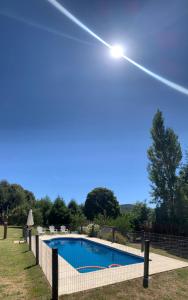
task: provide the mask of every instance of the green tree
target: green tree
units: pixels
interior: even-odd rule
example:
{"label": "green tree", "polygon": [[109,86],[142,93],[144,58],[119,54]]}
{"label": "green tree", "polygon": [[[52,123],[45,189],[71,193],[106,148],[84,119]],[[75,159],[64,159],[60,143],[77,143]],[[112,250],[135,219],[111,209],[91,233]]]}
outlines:
{"label": "green tree", "polygon": [[79,206],[73,198],[69,203],[68,206],[68,208],[70,212],[72,215],[76,215],[81,213],[80,207]]}
{"label": "green tree", "polygon": [[13,209],[12,210],[9,214],[9,218],[8,220],[10,225],[16,225],[20,226],[22,225],[26,225],[28,213],[29,211],[29,207],[27,205],[23,204],[18,206]]}
{"label": "green tree", "polygon": [[67,208],[63,199],[64,198],[62,198],[58,196],[54,202],[49,215],[49,224],[52,225],[58,226],[70,224],[70,214]]}
{"label": "green tree", "polygon": [[172,224],[175,219],[175,209],[177,198],[178,180],[177,171],[180,165],[180,162],[182,158],[182,154],[180,144],[177,136],[171,128],[165,128],[162,113],[158,110],[154,117],[153,122],[153,126],[151,130],[151,135],[153,142],[152,146],[148,149],[148,157],[150,161],[148,168],[149,176],[152,183],[152,200],[157,206],[157,211],[156,216],[157,222]]}
{"label": "green tree", "polygon": [[182,166],[180,170],[179,182],[179,186],[177,196],[178,200],[176,204],[176,222],[174,223],[178,224],[179,228],[179,234],[188,234],[188,151],[186,154],[186,161]]}
{"label": "green tree", "polygon": [[111,219],[105,224],[112,226],[113,226],[124,235],[128,232],[132,230],[132,229],[131,225],[132,227],[131,220],[132,220],[131,216],[131,212],[128,212],[119,216],[115,219]]}
{"label": "green tree", "polygon": [[85,204],[85,213],[86,217],[90,220],[92,220],[100,214],[106,217],[116,218],[120,213],[120,209],[119,204],[113,192],[113,191],[110,190],[106,188],[99,187],[94,189],[89,193],[88,193]]}
{"label": "green tree", "polygon": [[36,208],[40,209],[42,216],[43,224],[44,226],[48,226],[49,224],[49,216],[53,205],[49,197],[47,196],[43,198],[42,198],[36,202]]}
{"label": "green tree", "polygon": [[182,166],[180,170],[179,182],[181,186],[186,185],[188,185],[188,151],[186,154],[186,161]]}
{"label": "green tree", "polygon": [[3,181],[0,181],[0,214],[3,219],[3,217],[6,213],[7,215],[9,205],[10,191],[11,188],[9,183],[5,180],[1,180]]}
{"label": "green tree", "polygon": [[70,215],[70,226],[71,230],[77,230],[81,231],[81,228],[85,225],[86,225],[87,220],[84,214],[82,213],[81,213],[74,215]]}
{"label": "green tree", "polygon": [[149,207],[147,206],[146,202],[137,202],[130,213],[130,220],[131,226],[134,231],[146,230],[151,228],[152,227],[153,217],[154,219],[153,210]]}
{"label": "green tree", "polygon": [[34,208],[36,200],[32,192],[29,191],[24,189],[21,185],[15,184],[11,184],[4,180],[0,182],[0,216],[3,220],[7,214],[8,218],[9,224],[16,225],[21,225],[26,224],[26,223],[28,212],[30,208]]}
{"label": "green tree", "polygon": [[178,200],[176,204],[176,218],[175,223],[177,227],[176,231],[178,235],[188,235],[188,185],[183,185],[185,186],[181,186],[178,192]]}
{"label": "green tree", "polygon": [[33,210],[34,225],[40,225],[40,226],[44,224],[42,210],[41,212],[40,208],[36,208],[36,206]]}
{"label": "green tree", "polygon": [[71,230],[81,230],[81,228],[86,222],[86,218],[84,214],[81,206],[77,204],[75,200],[73,198],[69,203],[68,205],[68,209],[70,214],[70,226]]}
{"label": "green tree", "polygon": [[6,181],[4,180],[0,182],[0,215],[2,216],[6,214],[11,214],[13,210],[17,208],[19,206],[27,206],[30,208],[34,206],[35,202],[35,198],[33,194],[29,191],[23,189],[23,187],[17,184],[10,184]]}
{"label": "green tree", "polygon": [[31,207],[35,206],[36,202],[36,200],[34,194],[30,191],[24,189],[25,198],[24,196],[25,199],[23,200]]}

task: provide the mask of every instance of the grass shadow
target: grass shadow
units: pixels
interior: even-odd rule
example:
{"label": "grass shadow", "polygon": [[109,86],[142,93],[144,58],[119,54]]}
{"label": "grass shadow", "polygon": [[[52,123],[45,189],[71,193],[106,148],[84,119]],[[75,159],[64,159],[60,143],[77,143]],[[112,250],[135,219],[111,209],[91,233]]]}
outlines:
{"label": "grass shadow", "polygon": [[27,267],[24,268],[24,270],[27,270],[32,268],[36,266],[36,264],[32,264],[34,265],[31,265]]}

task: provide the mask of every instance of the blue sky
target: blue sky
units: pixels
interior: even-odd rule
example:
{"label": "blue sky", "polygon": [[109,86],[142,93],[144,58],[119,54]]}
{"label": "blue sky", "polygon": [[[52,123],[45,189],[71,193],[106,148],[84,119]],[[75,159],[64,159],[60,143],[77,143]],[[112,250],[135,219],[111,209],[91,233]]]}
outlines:
{"label": "blue sky", "polygon": [[[79,202],[84,202],[87,194],[93,187],[104,186],[112,189],[121,203],[132,203],[138,200],[149,199],[150,186],[146,169],[148,163],[146,151],[151,143],[150,130],[153,116],[157,109],[163,110],[166,125],[172,127],[178,135],[182,146],[183,154],[188,147],[188,98],[156,81],[125,61],[111,59],[107,49],[56,10],[46,0],[0,0],[0,35],[1,39],[0,62],[0,178],[19,183],[33,192],[39,198],[47,194],[53,199],[60,193],[67,203],[73,197]],[[171,80],[188,87],[188,74],[187,70],[188,58],[188,0],[145,0],[115,1],[58,0],[90,28],[110,43],[119,43],[123,44],[129,57]]]}

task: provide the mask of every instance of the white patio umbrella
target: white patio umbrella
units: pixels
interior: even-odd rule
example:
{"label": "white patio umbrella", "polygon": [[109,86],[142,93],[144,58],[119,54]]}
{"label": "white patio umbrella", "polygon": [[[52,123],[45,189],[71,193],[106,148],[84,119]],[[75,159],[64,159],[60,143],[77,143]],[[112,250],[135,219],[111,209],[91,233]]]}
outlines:
{"label": "white patio umbrella", "polygon": [[27,226],[30,227],[34,225],[34,223],[32,209],[30,209],[29,212],[27,220]]}

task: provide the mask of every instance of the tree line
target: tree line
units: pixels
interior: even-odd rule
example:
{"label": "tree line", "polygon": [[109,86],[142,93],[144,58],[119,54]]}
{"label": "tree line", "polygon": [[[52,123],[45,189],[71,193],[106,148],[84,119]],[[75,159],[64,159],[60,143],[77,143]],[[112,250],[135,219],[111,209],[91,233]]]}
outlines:
{"label": "tree line", "polygon": [[172,128],[165,127],[164,120],[162,112],[158,110],[153,119],[153,125],[151,130],[152,144],[148,151],[148,156],[149,160],[148,171],[151,182],[151,194],[152,202],[156,205],[155,214],[155,221],[153,226],[153,230],[173,234],[188,234],[188,152],[186,155],[186,161],[182,164],[182,149],[178,137]]}
{"label": "tree line", "polygon": [[131,211],[121,212],[119,203],[113,191],[103,187],[99,187],[92,190],[86,197],[84,204],[78,205],[76,201],[72,200],[66,205],[62,197],[59,196],[53,201],[47,196],[39,200],[36,199],[33,193],[25,189],[21,185],[15,184],[11,184],[4,180],[0,181],[0,221],[1,223],[8,214],[9,224],[16,225],[25,225],[29,209],[33,209],[35,224],[44,226],[55,225],[55,226],[66,225],[73,230],[79,226],[87,224],[89,221],[98,224],[115,226],[123,233],[131,230],[138,231],[143,229],[161,233],[188,235],[188,154],[185,162],[182,164],[182,152],[178,137],[172,129],[165,127],[164,120],[162,113],[158,110],[153,119],[151,134],[152,143],[147,153],[149,161],[148,168],[148,174],[151,181],[151,197],[150,202],[156,205],[154,209],[150,208],[146,202],[137,202]]}
{"label": "tree line", "polygon": [[36,200],[33,193],[24,189],[19,185],[11,184],[4,180],[0,182],[0,219],[3,224],[4,217],[8,215],[8,221],[9,225],[25,225],[27,220],[28,212],[32,207],[35,225],[41,225],[47,227],[50,225],[58,226],[65,225],[72,230],[76,230],[79,226],[83,226],[89,223],[95,223],[101,225],[108,225],[115,226],[123,233],[132,230],[140,230],[148,226],[148,219],[151,223],[152,210],[144,203],[139,203],[135,204],[133,209],[131,212],[121,213],[119,204],[112,190],[102,187],[96,188],[89,192],[86,198],[85,203],[80,205],[73,199],[66,205],[62,197],[59,196],[53,201],[47,196],[39,200]]}

